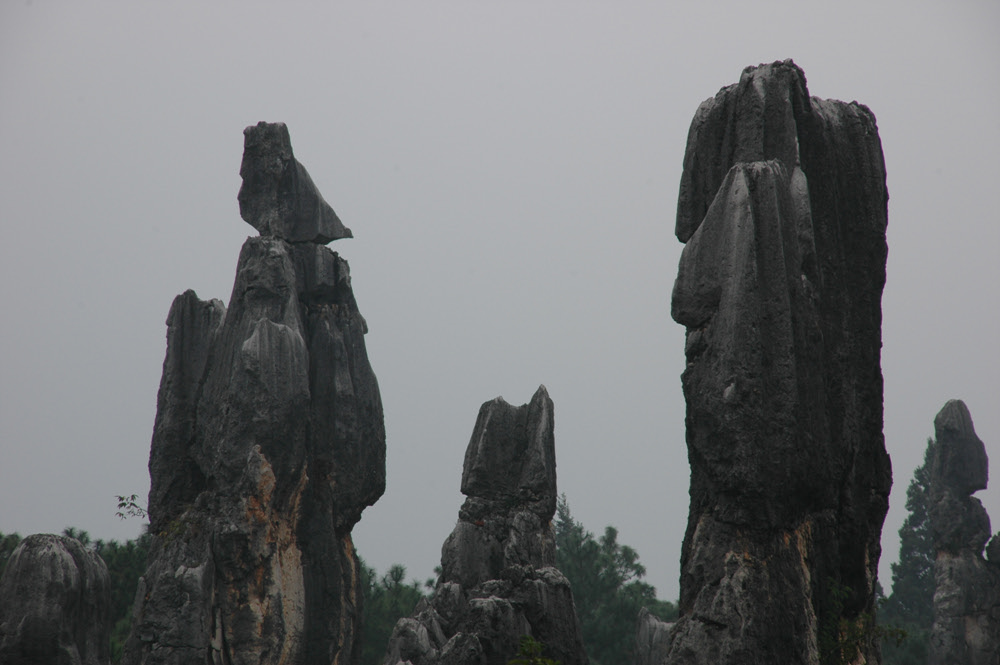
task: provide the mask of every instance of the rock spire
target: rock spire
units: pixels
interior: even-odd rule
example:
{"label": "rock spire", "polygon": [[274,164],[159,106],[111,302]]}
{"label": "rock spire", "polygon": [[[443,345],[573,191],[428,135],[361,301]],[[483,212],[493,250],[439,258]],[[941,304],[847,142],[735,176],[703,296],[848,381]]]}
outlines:
{"label": "rock spire", "polygon": [[690,126],[677,208],[676,233],[684,247],[672,296],[672,318],[686,327],[686,368],[681,379],[687,404],[686,437],[691,473],[689,520],[681,555],[680,617],[668,636],[667,664],[745,665],[755,663],[878,662],[878,648],[869,637],[882,527],[892,476],[882,434],[881,295],[885,279],[887,203],[884,162],[874,115],[863,105],[809,97],[804,73],[789,60],[745,69],[738,81],[700,105]]}
{"label": "rock spire", "polygon": [[292,154],[285,125],[263,123],[246,129],[240,196],[241,213],[263,233],[244,242],[228,309],[219,300],[201,301],[192,290],[176,297],[167,319],[167,344],[150,455],[149,528],[154,535],[147,572],[139,584],[132,635],[127,644],[124,663],[352,663],[359,635],[360,574],[350,534],[363,509],[379,499],[385,486],[385,435],[379,387],[368,361],[364,339],[367,328],[353,295],[348,263],[323,245],[332,238],[349,236]]}
{"label": "rock spire", "polygon": [[467,498],[459,512],[458,522],[442,548],[442,572],[431,600],[418,603],[414,616],[398,621],[387,649],[385,665],[408,662],[414,665],[505,665],[517,652],[521,635],[530,635],[546,645],[546,655],[566,665],[585,665],[588,661],[582,645],[579,624],[569,583],[555,566],[555,536],[552,522],[557,500],[552,400],[542,385],[529,403],[516,408],[499,397],[482,405],[465,456],[461,487]]}
{"label": "rock spire", "polygon": [[[932,665],[995,665],[1000,662],[1000,532],[991,539],[990,520],[981,502],[971,494],[988,487],[988,460],[984,444],[976,434],[969,410],[961,400],[949,400],[935,418],[935,441],[930,486],[930,521],[936,553],[935,566],[934,622],[932,628],[928,662]],[[983,558],[985,548],[989,558]]]}

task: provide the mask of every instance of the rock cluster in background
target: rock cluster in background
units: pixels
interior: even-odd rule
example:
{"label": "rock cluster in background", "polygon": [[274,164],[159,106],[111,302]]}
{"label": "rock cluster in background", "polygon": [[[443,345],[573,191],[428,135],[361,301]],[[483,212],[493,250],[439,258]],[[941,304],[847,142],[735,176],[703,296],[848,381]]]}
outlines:
{"label": "rock cluster in background", "polygon": [[504,665],[517,653],[520,637],[528,634],[545,645],[545,655],[567,665],[587,664],[569,581],[555,567],[555,537],[552,522],[557,500],[553,416],[553,405],[544,387],[540,387],[529,404],[514,408],[499,397],[482,405],[465,457],[461,487],[467,498],[460,510],[457,525],[442,547],[442,572],[431,599],[418,604],[413,617],[398,621],[388,647],[385,665],[407,662],[417,665]]}
{"label": "rock cluster in background", "polygon": [[154,534],[147,572],[139,583],[132,633],[125,647],[124,663],[222,663],[351,662],[359,636],[360,574],[350,534],[362,511],[382,495],[385,483],[385,435],[380,393],[365,350],[366,324],[353,297],[348,264],[323,243],[349,235],[292,154],[285,125],[262,123],[246,129],[240,207],[242,216],[262,233],[243,244],[228,310],[219,300],[202,301],[191,290],[175,298],[168,317],[167,345],[150,454],[149,530]]}
{"label": "rock cluster in background", "polygon": [[[929,664],[934,665],[996,665],[1000,660],[1000,533],[991,539],[990,520],[982,503],[971,494],[988,487],[988,460],[984,443],[976,435],[969,410],[961,400],[948,401],[935,418],[935,440],[930,486],[930,521],[936,553],[935,566],[934,621],[931,634]],[[983,556],[985,547],[989,559]]]}
{"label": "rock cluster in background", "polygon": [[874,116],[864,105],[809,97],[804,73],[790,61],[745,68],[739,81],[700,105],[690,128],[677,208],[676,235],[685,244],[672,297],[672,317],[687,328],[683,388],[687,403],[686,437],[691,469],[690,512],[681,557],[680,617],[670,634],[665,663],[705,664],[878,662],[877,640],[870,639],[881,532],[892,476],[882,434],[881,295],[885,279],[887,203],[883,155]]}
{"label": "rock cluster in background", "polygon": [[43,534],[26,537],[13,552],[0,579],[0,663],[7,665],[36,665],[42,663],[57,665],[107,665],[110,661],[110,581],[107,567],[98,554],[71,537]]}

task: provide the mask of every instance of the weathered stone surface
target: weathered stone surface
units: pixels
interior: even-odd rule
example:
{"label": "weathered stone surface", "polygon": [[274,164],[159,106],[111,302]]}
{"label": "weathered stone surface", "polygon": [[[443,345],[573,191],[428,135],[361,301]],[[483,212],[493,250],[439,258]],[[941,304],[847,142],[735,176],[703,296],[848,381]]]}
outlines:
{"label": "weathered stone surface", "polygon": [[110,662],[109,639],[111,627],[110,607],[111,603],[109,574],[104,561],[92,550],[85,547],[76,539],[48,534],[37,534],[25,538],[12,553],[0,582],[0,664],[9,665],[106,665]]}
{"label": "weathered stone surface", "polygon": [[555,538],[552,523],[557,498],[552,403],[543,385],[528,404],[515,408],[499,397],[482,405],[465,457],[461,488],[467,498],[460,510],[458,523],[442,547],[442,573],[431,600],[419,604],[413,618],[399,620],[389,644],[384,665],[394,665],[408,661],[415,665],[505,665],[517,652],[521,635],[531,635],[546,645],[547,655],[567,665],[587,664],[570,585],[555,567]]}
{"label": "weathered stone surface", "polygon": [[687,403],[686,438],[691,468],[690,512],[681,557],[680,617],[670,634],[666,663],[816,663],[843,656],[849,662],[878,660],[878,648],[867,640],[845,643],[836,627],[843,621],[862,627],[874,611],[874,585],[892,472],[882,436],[881,294],[885,278],[887,203],[884,163],[874,116],[865,106],[809,97],[804,73],[789,60],[745,69],[739,81],[700,106],[690,128],[678,203],[676,234],[685,245],[672,298],[672,316],[687,328],[683,388]]}
{"label": "weathered stone surface", "polygon": [[324,246],[310,242],[292,243],[276,234],[264,234],[243,244],[228,310],[218,301],[202,302],[191,290],[177,297],[168,316],[168,343],[150,454],[150,530],[154,535],[147,571],[137,591],[133,632],[126,646],[125,663],[223,662],[227,663],[352,662],[357,647],[360,594],[358,563],[350,535],[363,510],[383,494],[385,482],[385,436],[379,388],[367,358],[364,337],[367,327],[354,299],[347,262]]}
{"label": "weathered stone surface", "polygon": [[325,244],[337,239],[353,237],[350,229],[346,228],[328,203],[323,199],[306,170],[294,157],[287,128],[283,123],[261,123],[244,129],[245,147],[240,173],[243,183],[238,195],[241,217],[264,235],[277,237],[290,242],[311,242]]}
{"label": "weathered stone surface", "polygon": [[637,665],[660,665],[668,655],[670,629],[675,625],[671,622],[664,622],[643,607],[638,616],[635,643],[635,657],[633,662]]}
{"label": "weathered stone surface", "polygon": [[[930,642],[929,665],[995,665],[1000,662],[1000,564],[991,551],[989,561],[983,557],[984,547],[990,538],[990,520],[980,501],[970,494],[987,487],[988,461],[985,446],[976,434],[968,408],[961,400],[949,400],[935,418],[935,438],[930,486],[930,522],[936,550],[935,571],[934,620]],[[994,550],[1000,539],[1000,533],[991,540],[990,548]]]}

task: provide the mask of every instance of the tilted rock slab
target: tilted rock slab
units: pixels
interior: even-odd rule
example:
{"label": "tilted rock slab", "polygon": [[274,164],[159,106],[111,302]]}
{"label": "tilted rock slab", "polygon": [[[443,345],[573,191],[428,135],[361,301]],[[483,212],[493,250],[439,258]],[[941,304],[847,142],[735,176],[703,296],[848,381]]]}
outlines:
{"label": "tilted rock slab", "polygon": [[676,235],[685,244],[672,297],[672,317],[686,327],[686,368],[681,379],[687,404],[686,437],[691,473],[689,521],[682,546],[679,619],[670,634],[667,663],[740,664],[763,663],[878,662],[878,647],[869,639],[881,532],[892,476],[882,434],[881,295],[885,279],[887,204],[884,163],[874,115],[863,105],[809,97],[804,73],[789,60],[745,69],[739,81],[700,105],[690,128],[677,208]]}
{"label": "tilted rock slab", "polygon": [[[935,567],[934,621],[931,635],[928,662],[932,665],[997,665],[1000,661],[1000,533],[990,539],[991,529],[989,516],[981,502],[971,494],[988,487],[988,459],[984,443],[976,435],[969,410],[961,400],[949,400],[935,418],[935,438],[930,486],[930,521],[936,552]],[[984,547],[989,555],[989,559],[983,557]]]}
{"label": "tilted rock slab", "polygon": [[46,534],[35,534],[24,539],[12,553],[0,582],[0,663],[7,665],[107,665],[110,661],[111,602],[109,574],[105,563],[96,552],[84,546],[75,538]]}
{"label": "tilted rock slab", "polygon": [[[149,530],[154,534],[148,570],[138,586],[133,632],[126,646],[125,663],[351,663],[356,658],[360,601],[359,565],[350,534],[362,511],[382,495],[385,483],[385,435],[380,393],[365,350],[366,324],[353,297],[348,263],[323,245],[277,233],[248,238],[242,249],[228,310],[218,300],[201,301],[192,290],[176,297],[168,317],[167,347],[150,456]],[[251,158],[258,132],[288,135],[283,125],[247,128],[243,172],[259,170]],[[245,179],[240,197],[260,199]]]}
{"label": "tilted rock slab", "polygon": [[282,123],[260,123],[245,129],[245,150],[240,172],[243,183],[238,195],[241,217],[264,235],[270,235],[294,242],[308,241],[325,244],[337,239],[353,237],[350,229],[346,228],[328,203],[322,197],[305,168],[294,157],[287,127]]}
{"label": "tilted rock slab", "polygon": [[552,400],[542,385],[529,403],[516,408],[499,397],[482,405],[465,457],[461,488],[466,497],[455,528],[442,547],[442,573],[431,599],[420,601],[413,617],[398,621],[387,649],[385,665],[407,662],[417,665],[504,665],[517,653],[521,636],[530,635],[545,645],[545,655],[567,665],[587,664],[570,584],[555,566],[555,536],[552,522],[557,500]]}

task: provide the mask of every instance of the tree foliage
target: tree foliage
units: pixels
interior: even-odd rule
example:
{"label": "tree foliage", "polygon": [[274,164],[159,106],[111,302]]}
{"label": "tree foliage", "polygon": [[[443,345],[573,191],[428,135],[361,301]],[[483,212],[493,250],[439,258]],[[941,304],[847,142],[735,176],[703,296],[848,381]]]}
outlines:
{"label": "tree foliage", "polygon": [[900,628],[906,632],[907,637],[899,644],[886,644],[883,650],[883,662],[887,665],[916,665],[927,661],[929,637],[933,621],[934,569],[935,553],[928,512],[930,504],[930,480],[934,441],[929,438],[925,452],[923,464],[915,470],[913,478],[907,490],[906,507],[909,513],[898,533],[900,538],[899,561],[892,565],[892,594],[883,602],[880,613],[880,623]]}
{"label": "tree foliage", "polygon": [[18,533],[4,534],[0,531],[0,575],[1,577],[11,555],[21,541],[21,537]]}
{"label": "tree foliage", "polygon": [[618,531],[612,526],[606,527],[604,534],[597,539],[572,517],[564,494],[558,501],[556,519],[557,565],[571,583],[578,616],[580,620],[584,644],[593,665],[626,665],[632,662],[633,643],[637,616],[643,607],[664,620],[676,619],[677,609],[673,603],[657,600],[654,586],[642,581],[646,572],[635,549],[618,543]]}

